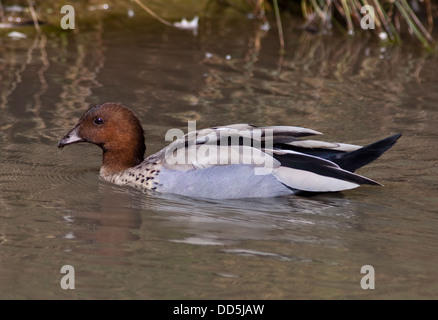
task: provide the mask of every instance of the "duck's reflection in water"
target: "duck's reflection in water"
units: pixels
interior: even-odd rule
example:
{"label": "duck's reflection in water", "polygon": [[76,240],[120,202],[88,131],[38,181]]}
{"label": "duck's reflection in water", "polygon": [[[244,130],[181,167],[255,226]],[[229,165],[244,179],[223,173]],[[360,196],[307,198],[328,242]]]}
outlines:
{"label": "duck's reflection in water", "polygon": [[126,247],[133,245],[132,242],[141,241],[134,247],[141,246],[146,248],[151,246],[151,240],[197,245],[212,245],[238,248],[246,241],[258,241],[298,243],[317,243],[329,245],[339,245],[339,240],[324,236],[332,233],[333,229],[351,227],[354,222],[354,203],[344,199],[342,194],[326,194],[313,197],[300,197],[296,196],[222,201],[220,200],[196,199],[179,196],[157,194],[146,194],[130,188],[115,186],[103,181],[100,188],[102,199],[94,210],[74,212],[70,220],[75,226],[74,231],[68,236],[81,242],[73,250],[97,255],[120,256],[130,254]]}

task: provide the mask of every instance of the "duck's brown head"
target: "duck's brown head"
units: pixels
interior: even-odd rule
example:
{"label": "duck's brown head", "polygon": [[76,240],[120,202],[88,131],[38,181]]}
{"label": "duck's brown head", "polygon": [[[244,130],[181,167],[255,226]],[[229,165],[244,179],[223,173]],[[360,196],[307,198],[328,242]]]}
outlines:
{"label": "duck's brown head", "polygon": [[101,172],[105,174],[110,174],[118,172],[137,165],[143,161],[145,149],[144,132],[139,120],[131,110],[121,105],[114,103],[105,103],[90,108],[86,111],[72,130],[58,143],[58,147],[61,148],[70,144],[82,142],[87,142],[95,144],[102,148],[103,152],[103,156]]}

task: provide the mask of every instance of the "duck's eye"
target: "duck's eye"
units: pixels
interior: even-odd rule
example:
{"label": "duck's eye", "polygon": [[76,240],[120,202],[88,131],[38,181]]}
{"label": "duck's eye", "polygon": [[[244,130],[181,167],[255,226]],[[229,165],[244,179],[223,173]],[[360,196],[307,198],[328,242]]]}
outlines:
{"label": "duck's eye", "polygon": [[93,124],[98,125],[102,125],[104,121],[103,120],[102,118],[98,117],[93,120]]}

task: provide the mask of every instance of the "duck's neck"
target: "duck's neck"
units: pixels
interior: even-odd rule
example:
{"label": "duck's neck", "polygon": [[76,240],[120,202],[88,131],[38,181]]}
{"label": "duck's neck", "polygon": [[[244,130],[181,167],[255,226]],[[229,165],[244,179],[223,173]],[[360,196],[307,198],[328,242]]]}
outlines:
{"label": "duck's neck", "polygon": [[102,166],[100,171],[101,175],[109,175],[118,173],[135,166],[141,163],[144,159],[145,145],[143,144],[136,147],[137,148],[118,150],[107,150],[103,148]]}

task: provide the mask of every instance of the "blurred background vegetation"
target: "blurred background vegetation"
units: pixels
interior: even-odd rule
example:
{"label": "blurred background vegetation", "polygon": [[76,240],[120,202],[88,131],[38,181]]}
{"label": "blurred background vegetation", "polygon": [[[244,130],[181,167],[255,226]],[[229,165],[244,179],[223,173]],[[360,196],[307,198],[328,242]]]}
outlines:
{"label": "blurred background vegetation", "polygon": [[[147,14],[165,24],[172,25],[172,21],[180,20],[182,16],[197,16],[202,17],[213,12],[227,14],[234,12],[244,19],[257,19],[277,26],[280,44],[284,48],[284,37],[281,25],[282,16],[289,15],[303,20],[302,27],[304,32],[328,34],[335,32],[344,32],[347,37],[373,37],[378,41],[385,41],[389,43],[399,43],[403,40],[412,38],[420,42],[425,48],[432,49],[434,45],[434,40],[432,36],[434,21],[438,15],[438,5],[435,1],[427,0],[137,0],[125,1],[103,0],[80,0],[70,1],[48,0],[0,0],[0,29],[7,29],[12,27],[35,24],[35,28],[42,24],[59,28],[59,22],[61,17],[60,8],[66,4],[74,6],[77,20],[81,21],[82,27],[93,23],[97,14],[113,19],[122,14],[129,14],[130,10],[142,8]],[[366,5],[370,5],[374,10],[374,28],[369,32],[365,32],[361,27],[361,22],[369,11],[360,11]]]}

